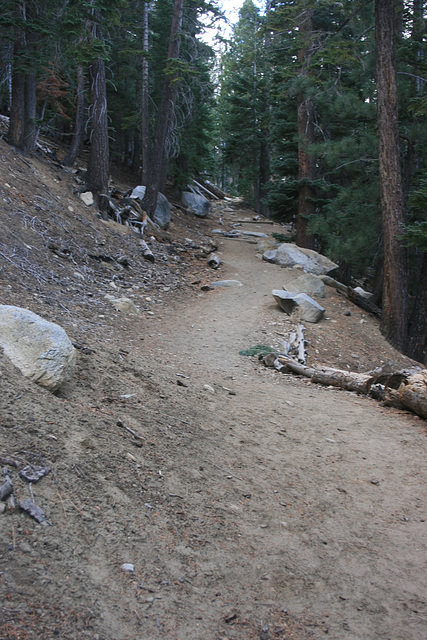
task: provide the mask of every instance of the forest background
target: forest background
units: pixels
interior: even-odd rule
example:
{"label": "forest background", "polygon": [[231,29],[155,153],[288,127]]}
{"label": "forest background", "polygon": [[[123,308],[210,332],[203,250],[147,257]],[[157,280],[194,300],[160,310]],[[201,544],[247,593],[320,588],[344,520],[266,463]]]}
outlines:
{"label": "forest background", "polygon": [[109,175],[113,165],[128,171],[132,183],[147,185],[143,206],[150,215],[167,184],[179,194],[193,178],[206,177],[228,192],[242,197],[259,214],[295,224],[297,244],[325,253],[340,265],[339,278],[347,283],[357,281],[374,293],[374,302],[382,307],[382,331],[392,344],[421,363],[426,361],[427,256],[426,91],[426,13],[424,0],[269,0],[262,11],[250,0],[245,0],[229,37],[218,35],[214,46],[206,43],[205,28],[221,24],[222,16],[218,3],[200,0],[4,0],[0,20],[1,73],[0,113],[10,117],[6,140],[26,153],[36,153],[40,133],[62,144],[61,165],[72,168],[83,148],[88,153],[85,187],[93,191],[102,216],[108,216]]}

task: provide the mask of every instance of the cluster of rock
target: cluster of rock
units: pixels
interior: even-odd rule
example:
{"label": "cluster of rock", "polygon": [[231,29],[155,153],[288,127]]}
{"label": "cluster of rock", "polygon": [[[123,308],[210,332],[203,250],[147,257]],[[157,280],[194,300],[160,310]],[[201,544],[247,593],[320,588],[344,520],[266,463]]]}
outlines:
{"label": "cluster of rock", "polygon": [[303,269],[305,273],[279,290],[273,290],[272,294],[279,306],[289,315],[298,309],[300,319],[307,322],[316,323],[323,317],[325,310],[312,296],[319,298],[325,298],[325,286],[322,278],[339,267],[327,258],[312,250],[301,248],[294,244],[288,243],[283,243],[278,248],[265,251],[263,255],[264,260],[277,264],[283,267]]}

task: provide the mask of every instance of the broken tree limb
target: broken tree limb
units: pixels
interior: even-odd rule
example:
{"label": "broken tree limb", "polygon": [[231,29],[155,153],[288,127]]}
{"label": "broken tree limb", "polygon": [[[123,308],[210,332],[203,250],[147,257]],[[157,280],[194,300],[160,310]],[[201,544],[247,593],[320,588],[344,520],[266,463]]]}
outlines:
{"label": "broken tree limb", "polygon": [[305,327],[299,322],[296,329],[290,333],[289,337],[289,341],[284,340],[282,341],[283,347],[283,355],[291,357],[293,356],[297,356],[297,361],[302,364],[305,364],[306,360],[306,353],[305,346],[306,344],[304,335]]}
{"label": "broken tree limb", "polygon": [[144,258],[149,261],[153,263],[155,262],[155,258],[154,255],[144,240],[140,240],[139,242],[141,247],[141,251]]}
{"label": "broken tree limb", "polygon": [[362,393],[367,394],[374,380],[373,376],[369,374],[362,374],[324,367],[322,368],[312,368],[300,363],[296,363],[293,359],[288,357],[279,355],[277,361],[291,371],[300,375],[311,378],[314,383],[330,386],[336,386],[351,391],[356,391]]}
{"label": "broken tree limb", "polygon": [[208,195],[216,200],[217,200],[221,199],[209,188],[205,186],[199,182],[195,180],[193,180],[194,184],[198,187],[207,193]]}
{"label": "broken tree limb", "polygon": [[225,199],[226,197],[226,193],[220,189],[220,188],[208,181],[198,178],[198,183],[202,185],[211,193],[219,199]]}
{"label": "broken tree limb", "polygon": [[5,479],[3,483],[0,487],[0,501],[6,501],[13,492],[13,485],[11,480],[8,474],[6,472],[4,475]]}
{"label": "broken tree limb", "polygon": [[347,293],[349,300],[361,308],[376,316],[381,317],[382,313],[381,309],[376,305],[368,299],[362,296],[356,291],[353,289],[349,288]]}
{"label": "broken tree limb", "polygon": [[401,384],[398,390],[399,400],[403,406],[408,407],[420,416],[427,419],[427,370],[423,370],[410,376],[405,383]]}
{"label": "broken tree limb", "polygon": [[314,383],[341,388],[371,396],[390,405],[402,407],[411,411],[423,418],[427,419],[427,370],[410,369],[386,374],[380,369],[366,373],[359,373],[326,367],[318,368],[310,367],[284,355],[278,355],[273,364],[265,362],[266,366],[272,366],[281,371],[286,370],[310,378]]}

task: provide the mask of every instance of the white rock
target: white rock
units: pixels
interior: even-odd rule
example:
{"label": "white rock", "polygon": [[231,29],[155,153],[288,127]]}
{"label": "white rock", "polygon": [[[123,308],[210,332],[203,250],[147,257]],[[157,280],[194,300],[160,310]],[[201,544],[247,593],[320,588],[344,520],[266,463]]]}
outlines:
{"label": "white rock", "polygon": [[84,192],[80,194],[80,198],[86,206],[92,206],[94,203],[93,193],[89,191],[88,192]]}
{"label": "white rock", "polygon": [[5,354],[20,371],[26,377],[51,391],[55,391],[67,380],[71,377],[76,363],[76,352],[64,329],[58,325],[47,321],[29,310],[7,305],[0,305],[0,344],[3,348]]}
{"label": "white rock", "polygon": [[124,563],[121,567],[123,571],[128,572],[134,572],[135,568],[133,564],[129,563]]}
{"label": "white rock", "polygon": [[222,281],[216,281],[211,283],[211,286],[216,287],[239,287],[243,286],[241,282],[236,280],[224,280]]}
{"label": "white rock", "polygon": [[133,301],[126,297],[116,298],[108,294],[105,297],[112,305],[115,309],[124,313],[139,315],[139,311]]}
{"label": "white rock", "polygon": [[338,267],[335,263],[315,251],[299,247],[291,243],[284,243],[274,250],[266,251],[262,257],[265,261],[274,263],[288,268],[298,265],[305,270],[304,271],[318,275],[326,274],[332,271]]}

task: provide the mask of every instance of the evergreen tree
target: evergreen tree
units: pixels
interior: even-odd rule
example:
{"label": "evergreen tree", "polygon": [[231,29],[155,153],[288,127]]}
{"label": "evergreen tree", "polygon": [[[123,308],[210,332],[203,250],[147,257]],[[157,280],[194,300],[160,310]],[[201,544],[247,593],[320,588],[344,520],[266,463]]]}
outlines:
{"label": "evergreen tree", "polygon": [[221,94],[219,100],[220,131],[223,138],[221,145],[224,161],[231,173],[230,178],[234,187],[244,196],[257,212],[266,211],[263,199],[265,192],[265,185],[269,177],[267,131],[268,108],[266,90],[266,42],[262,29],[263,20],[258,9],[251,0],[245,0],[239,13],[239,20],[234,28],[229,47],[222,60],[223,70],[221,80]]}

